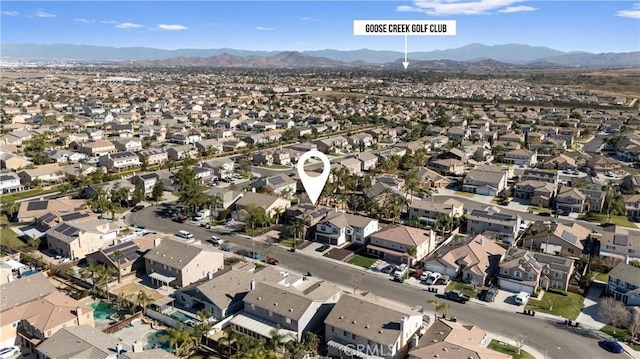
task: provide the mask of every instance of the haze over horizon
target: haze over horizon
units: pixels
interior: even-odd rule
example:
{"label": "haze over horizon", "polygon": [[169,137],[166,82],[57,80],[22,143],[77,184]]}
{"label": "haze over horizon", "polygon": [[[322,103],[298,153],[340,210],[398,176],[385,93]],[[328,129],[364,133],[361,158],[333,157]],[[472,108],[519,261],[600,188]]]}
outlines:
{"label": "haze over horizon", "polygon": [[353,36],[353,19],[411,20],[456,20],[458,29],[456,37],[429,37],[409,36],[408,52],[454,49],[475,43],[487,45],[520,44],[545,47],[565,52],[581,51],[595,53],[640,51],[640,3],[625,1],[582,1],[464,0],[411,1],[198,1],[192,2],[164,1],[116,2],[98,1],[85,2],[63,1],[3,1],[1,15],[2,43],[69,44],[120,47],[145,47],[170,50],[231,48],[252,51],[274,51],[357,50],[362,49],[404,51],[403,37]]}

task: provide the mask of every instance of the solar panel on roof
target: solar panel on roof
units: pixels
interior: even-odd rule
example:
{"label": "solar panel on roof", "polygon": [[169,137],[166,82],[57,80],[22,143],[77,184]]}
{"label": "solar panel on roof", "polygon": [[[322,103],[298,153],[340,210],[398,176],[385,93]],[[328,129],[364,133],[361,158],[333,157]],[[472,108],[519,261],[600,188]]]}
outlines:
{"label": "solar panel on roof", "polygon": [[65,223],[62,224],[56,228],[56,232],[57,231],[61,233],[68,229],[69,228],[71,227]]}
{"label": "solar panel on roof", "polygon": [[40,220],[44,222],[48,222],[54,219],[55,219],[56,215],[52,213],[48,213],[40,217]]}
{"label": "solar panel on roof", "polygon": [[121,243],[117,245],[107,248],[102,251],[106,254],[108,254],[114,252],[118,250],[123,250],[123,248],[127,248],[131,247],[133,243],[131,242],[124,242],[126,243]]}
{"label": "solar panel on roof", "polygon": [[0,175],[0,181],[6,181],[15,179],[15,177],[7,175]]}
{"label": "solar panel on roof", "polygon": [[67,221],[75,220],[81,218],[87,217],[90,215],[87,213],[72,213],[70,214],[61,216],[62,220]]}
{"label": "solar panel on roof", "polygon": [[577,241],[577,237],[573,234],[569,232],[566,230],[565,229],[560,237],[573,244],[575,244]]}
{"label": "solar panel on roof", "polygon": [[42,210],[47,209],[48,203],[48,201],[34,201],[28,203],[27,210],[30,211]]}
{"label": "solar panel on roof", "polygon": [[279,176],[278,177],[274,177],[269,179],[269,182],[272,184],[277,185],[285,182],[283,178]]}

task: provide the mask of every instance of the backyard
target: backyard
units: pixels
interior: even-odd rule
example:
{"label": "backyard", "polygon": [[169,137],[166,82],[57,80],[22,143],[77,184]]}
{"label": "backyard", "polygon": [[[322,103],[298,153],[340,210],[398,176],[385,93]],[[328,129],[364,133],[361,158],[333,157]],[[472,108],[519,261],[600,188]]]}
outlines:
{"label": "backyard", "polygon": [[534,359],[536,358],[522,349],[519,355],[516,347],[493,339],[488,346],[488,348],[504,354],[510,355],[513,359]]}
{"label": "backyard", "polygon": [[377,259],[363,256],[359,255],[354,255],[350,260],[349,258],[348,263],[360,266],[366,268],[370,268],[371,266]]}
{"label": "backyard", "polygon": [[543,296],[541,301],[530,299],[525,308],[527,310],[532,310],[551,314],[563,317],[568,319],[575,320],[581,311],[583,306],[584,297],[580,294],[568,292],[564,293],[551,292],[547,291]]}
{"label": "backyard", "polygon": [[2,244],[15,249],[22,249],[28,246],[27,244],[18,238],[17,234],[9,227],[9,222],[6,216],[2,215],[0,218],[0,225],[2,228],[0,231],[0,237],[2,240]]}

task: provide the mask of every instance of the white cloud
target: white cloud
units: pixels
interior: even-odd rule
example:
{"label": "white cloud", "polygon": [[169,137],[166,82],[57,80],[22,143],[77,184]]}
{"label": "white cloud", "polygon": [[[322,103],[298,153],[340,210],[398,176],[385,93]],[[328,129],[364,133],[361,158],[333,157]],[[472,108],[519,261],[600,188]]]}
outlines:
{"label": "white cloud", "polygon": [[122,29],[126,29],[141,28],[144,26],[142,25],[134,23],[126,22],[124,23],[120,23],[115,26],[117,28]]}
{"label": "white cloud", "polygon": [[18,12],[14,11],[0,11],[0,14],[8,16],[18,16],[19,14]]}
{"label": "white cloud", "polygon": [[36,10],[35,16],[41,18],[50,18],[57,17],[57,15],[52,13],[47,12],[42,10],[38,10],[37,12]]}
{"label": "white cloud", "polygon": [[310,17],[301,17],[301,20],[304,21],[319,21],[319,19]]}
{"label": "white cloud", "polygon": [[499,10],[498,11],[498,12],[503,13],[510,13],[525,12],[529,12],[537,10],[538,9],[533,7],[527,6],[512,6]]}
{"label": "white cloud", "polygon": [[455,15],[459,14],[466,15],[476,15],[489,14],[495,11],[507,12],[528,11],[533,10],[523,10],[517,8],[525,8],[520,6],[510,6],[516,3],[522,2],[525,0],[435,0],[414,0],[414,4],[398,6],[395,11],[402,12],[420,12],[432,15]]}
{"label": "white cloud", "polygon": [[265,31],[271,31],[275,30],[274,28],[258,26],[255,27],[256,30]]}
{"label": "white cloud", "polygon": [[636,19],[640,19],[640,3],[635,3],[637,4],[633,5],[632,9],[625,10],[621,10],[616,13],[616,16],[630,18]]}
{"label": "white cloud", "polygon": [[101,20],[97,22],[100,22],[98,23],[105,24],[116,24],[119,22],[112,20]]}
{"label": "white cloud", "polygon": [[87,19],[81,18],[77,18],[75,19],[74,20],[74,21],[84,23],[91,23],[96,21],[94,20]]}
{"label": "white cloud", "polygon": [[184,30],[188,29],[188,27],[182,25],[174,24],[160,24],[156,27],[161,30],[173,31],[177,31]]}

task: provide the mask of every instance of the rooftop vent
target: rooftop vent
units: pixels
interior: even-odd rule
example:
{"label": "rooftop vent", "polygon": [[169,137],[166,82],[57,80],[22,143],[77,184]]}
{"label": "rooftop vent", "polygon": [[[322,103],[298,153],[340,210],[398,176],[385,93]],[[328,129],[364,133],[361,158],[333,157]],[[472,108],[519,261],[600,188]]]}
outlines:
{"label": "rooftop vent", "polygon": [[289,312],[293,312],[293,309],[291,308],[290,307]]}
{"label": "rooftop vent", "polygon": [[370,328],[370,326],[368,325],[366,325],[365,328]]}
{"label": "rooftop vent", "polygon": [[352,320],[352,324],[356,324],[356,323],[355,319],[353,322]]}
{"label": "rooftop vent", "polygon": [[339,319],[344,319],[344,316],[340,316]]}
{"label": "rooftop vent", "polygon": [[259,300],[261,300],[261,297],[259,296],[256,298]]}
{"label": "rooftop vent", "polygon": [[275,304],[274,302],[274,306],[277,306],[278,305],[277,301]]}
{"label": "rooftop vent", "polygon": [[383,332],[383,330],[379,330],[379,333],[382,334]]}

